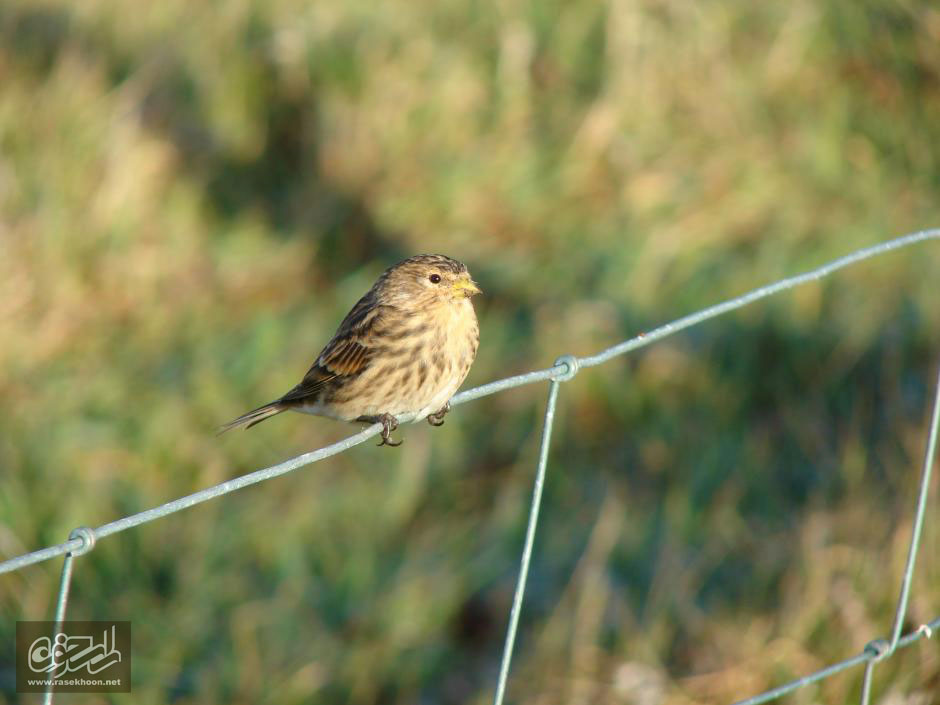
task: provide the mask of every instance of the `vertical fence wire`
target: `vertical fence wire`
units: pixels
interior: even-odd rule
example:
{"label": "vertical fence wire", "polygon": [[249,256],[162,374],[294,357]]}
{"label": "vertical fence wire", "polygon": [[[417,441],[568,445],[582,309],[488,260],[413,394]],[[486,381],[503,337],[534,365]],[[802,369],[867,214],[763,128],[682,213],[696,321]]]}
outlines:
{"label": "vertical fence wire", "polygon": [[940,427],[940,364],[938,364],[938,373],[934,396],[934,403],[928,435],[915,514],[908,554],[902,581],[890,642],[883,643],[875,656],[868,661],[864,672],[861,699],[861,705],[869,705],[872,689],[874,669],[878,662],[893,654],[899,643],[907,610],[917,557],[919,552],[933,465],[935,459],[938,431]]}
{"label": "vertical fence wire", "polygon": [[[70,590],[74,564],[74,557],[73,553],[67,553],[64,559],[55,611],[54,624],[51,640],[53,654],[52,658],[55,659],[55,651],[56,637],[60,630],[65,618]],[[50,677],[43,699],[44,705],[51,705],[53,701],[55,677]],[[54,676],[56,669],[49,675]]]}
{"label": "vertical fence wire", "polygon": [[867,662],[865,668],[863,678],[860,701],[861,705],[869,705],[870,701],[873,677],[874,667],[877,662],[873,659]]}
{"label": "vertical fence wire", "polygon": [[544,420],[538,461],[525,539],[520,562],[520,569],[510,614],[493,705],[502,705],[511,661],[513,648],[531,559],[547,465],[549,446],[552,433],[556,402],[560,383],[554,379],[550,385]]}
{"label": "vertical fence wire", "polygon": [[940,364],[938,370],[933,410],[923,465],[921,480],[910,544],[889,648],[889,653],[895,650],[900,639],[909,599],[911,586],[921,539],[931,478],[933,464],[935,460],[938,436],[940,432]]}
{"label": "vertical fence wire", "polygon": [[[80,546],[65,554],[54,616],[54,623],[51,644],[55,644],[57,635],[60,631],[66,615],[74,568],[75,558],[89,552],[95,546],[96,538],[94,531],[86,527],[78,527],[71,532],[69,537],[70,541],[81,541]],[[54,688],[56,668],[52,672],[43,699],[43,705],[52,705],[54,696]],[[55,650],[53,646],[53,659],[55,659]]]}
{"label": "vertical fence wire", "polygon": [[889,657],[900,647],[909,645],[925,637],[930,638],[940,624],[940,617],[920,626],[917,630],[906,636],[901,636],[908,603],[917,555],[919,551],[933,466],[936,456],[938,437],[940,433],[940,365],[938,365],[938,373],[934,391],[934,403],[930,421],[914,521],[906,565],[902,579],[901,590],[892,631],[892,640],[876,639],[868,643],[861,654],[747,699],[738,701],[733,705],[756,705],[773,700],[858,665],[865,664],[861,692],[861,705],[869,705],[872,691],[874,668],[877,663]]}

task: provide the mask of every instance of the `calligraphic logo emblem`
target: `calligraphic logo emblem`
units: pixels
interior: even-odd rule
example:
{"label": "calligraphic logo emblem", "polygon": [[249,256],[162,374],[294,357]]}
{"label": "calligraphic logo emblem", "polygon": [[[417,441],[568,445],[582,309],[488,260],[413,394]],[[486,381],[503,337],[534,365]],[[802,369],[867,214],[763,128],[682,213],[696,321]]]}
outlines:
{"label": "calligraphic logo emblem", "polygon": [[51,680],[55,690],[65,692],[130,692],[130,622],[110,622],[100,621],[92,622],[68,621],[58,625],[53,622],[17,622],[16,658],[17,692],[45,692]]}

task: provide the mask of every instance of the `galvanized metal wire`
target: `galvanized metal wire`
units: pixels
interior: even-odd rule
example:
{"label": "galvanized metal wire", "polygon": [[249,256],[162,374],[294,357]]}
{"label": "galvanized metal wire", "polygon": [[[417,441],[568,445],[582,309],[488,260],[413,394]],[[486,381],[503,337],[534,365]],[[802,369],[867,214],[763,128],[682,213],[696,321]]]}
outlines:
{"label": "galvanized metal wire", "polygon": [[[820,279],[852,264],[930,239],[940,239],[939,228],[905,235],[868,248],[861,249],[802,274],[780,280],[678,319],[595,354],[580,358],[570,355],[561,356],[552,367],[499,380],[460,393],[450,401],[453,406],[519,386],[549,380],[550,385],[527,529],[520,561],[520,569],[508,624],[493,705],[503,704],[536,532],[560,383],[572,379],[582,368],[596,366],[692,326],[794,287]],[[301,455],[273,466],[253,472],[95,528],[80,527],[72,531],[67,541],[0,562],[0,575],[65,554],[55,611],[56,626],[65,620],[75,559],[90,551],[100,539],[167,516],[238,490],[279,476],[345,451],[379,434],[383,426],[375,424],[339,442]],[[923,529],[929,485],[940,432],[940,373],[939,369],[935,397],[908,555],[890,640],[876,639],[870,642],[861,653],[733,705],[754,705],[770,701],[864,663],[861,703],[869,705],[875,664],[940,629],[940,615],[907,635],[902,634]],[[54,696],[51,686],[45,695],[44,703],[51,704]]]}
{"label": "galvanized metal wire", "polygon": [[535,536],[548,457],[548,451],[550,442],[559,387],[559,380],[552,380],[549,393],[543,425],[543,429],[532,499],[524,545],[520,563],[520,571],[512,604],[495,696],[495,703],[502,703],[508,676],[514,643],[520,615]]}

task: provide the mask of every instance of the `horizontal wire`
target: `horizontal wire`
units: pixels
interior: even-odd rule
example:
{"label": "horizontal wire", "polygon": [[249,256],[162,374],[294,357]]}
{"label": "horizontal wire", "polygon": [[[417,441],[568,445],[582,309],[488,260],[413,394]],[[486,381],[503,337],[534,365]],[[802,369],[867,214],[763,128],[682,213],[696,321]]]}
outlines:
{"label": "horizontal wire", "polygon": [[[734,310],[784,290],[818,279],[854,263],[929,239],[940,239],[940,227],[902,236],[871,247],[861,249],[802,274],[780,280],[641,334],[591,356],[573,359],[582,367],[595,366],[696,324]],[[381,424],[377,424],[332,445],[306,453],[271,467],[259,470],[90,530],[95,538],[100,538],[143,524],[240,489],[281,475],[344,451],[369,439],[381,432]],[[452,398],[451,404],[456,405],[512,388],[558,377],[570,371],[567,363],[559,363],[552,367],[502,379],[459,393]],[[0,575],[80,549],[86,544],[82,538],[76,538],[0,562]]]}
{"label": "horizontal wire", "polygon": [[[801,688],[862,664],[878,660],[882,657],[878,650],[867,646],[862,653],[780,686],[749,698],[735,702],[733,705],[758,705],[778,698]],[[940,628],[940,615],[930,622],[901,638],[897,643],[897,649],[906,647],[924,637]]]}
{"label": "horizontal wire", "polygon": [[[538,479],[544,474],[548,436],[551,432],[551,419],[559,382],[571,379],[581,367],[595,366],[705,321],[785,290],[819,279],[856,262],[929,239],[940,239],[940,229],[932,229],[906,235],[868,248],[861,249],[802,274],[780,280],[676,320],[587,357],[562,356],[553,367],[498,380],[458,394],[450,402],[455,405],[493,394],[503,390],[550,379],[554,380],[548,404]],[[62,621],[73,557],[91,550],[98,539],[146,523],[254,484],[279,476],[349,449],[381,433],[382,424],[375,424],[332,445],[306,453],[273,466],[247,474],[93,529],[83,527],[73,531],[69,541],[25,554],[0,563],[0,574],[66,554],[56,619]],[[938,387],[914,529],[891,642],[881,640],[871,641],[862,653],[768,691],[738,702],[733,705],[757,705],[774,699],[858,665],[867,664],[863,701],[867,700],[873,664],[940,628],[940,616],[906,636],[900,637],[902,617],[905,611],[925,511],[926,485],[929,479],[940,414],[940,377]],[[527,537],[526,550],[523,554],[523,567],[511,618],[495,702],[500,703],[505,686],[515,629],[512,617],[517,618],[525,583],[526,551],[531,551],[531,537]],[[534,531],[534,516],[530,515],[529,533]],[[46,693],[46,703],[51,701],[51,690]],[[537,478],[535,496],[540,493]]]}
{"label": "horizontal wire", "polygon": [[[97,539],[129,529],[254,484],[285,474],[303,466],[340,453],[377,435],[382,429],[382,424],[375,424],[360,432],[334,444],[301,455],[271,467],[255,471],[158,506],[88,530]],[[81,537],[66,542],[8,560],[0,564],[0,574],[81,549],[86,543]]]}
{"label": "horizontal wire", "polygon": [[[676,320],[587,357],[564,356],[552,367],[498,380],[460,393],[450,401],[454,406],[505,390],[550,379],[554,380],[547,413],[550,417],[560,381],[571,379],[581,367],[592,367],[676,333],[684,329],[780,292],[823,277],[857,262],[925,240],[940,238],[940,228],[910,234],[848,254],[810,271],[772,283]],[[138,526],[248,486],[279,476],[349,449],[380,433],[382,424],[375,424],[337,443],[301,455],[273,466],[247,474],[93,529],[84,528],[76,529],[69,541],[0,562],[0,574],[66,554],[62,581],[71,573],[72,557],[90,551],[98,539]],[[905,611],[925,510],[926,484],[929,480],[940,410],[940,380],[929,437],[915,524],[891,642],[877,640],[870,643],[862,653],[775,688],[738,702],[734,705],[756,705],[772,700],[861,664],[867,664],[863,702],[867,700],[871,685],[871,668],[875,663],[940,628],[940,616],[904,637],[900,637],[902,617]],[[508,673],[514,630],[511,619],[496,698],[500,702]],[[67,588],[61,590],[56,620],[61,620]],[[516,618],[521,604],[521,591],[513,608]],[[519,584],[524,590],[525,576],[522,572]],[[551,425],[547,420],[545,434],[550,433]],[[46,701],[50,703],[52,692],[46,692]],[[531,551],[531,538],[526,547]],[[539,464],[544,469],[544,457]],[[526,564],[523,552],[523,571]],[[547,443],[543,437],[543,451]]]}

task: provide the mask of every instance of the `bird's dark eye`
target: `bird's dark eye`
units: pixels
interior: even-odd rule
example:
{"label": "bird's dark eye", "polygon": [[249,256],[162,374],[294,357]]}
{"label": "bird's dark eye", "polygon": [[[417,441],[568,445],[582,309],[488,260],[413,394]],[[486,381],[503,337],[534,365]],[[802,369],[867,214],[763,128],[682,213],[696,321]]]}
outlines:
{"label": "bird's dark eye", "polygon": [[430,282],[435,284],[440,283],[441,279],[440,275],[436,273],[434,273],[429,276],[429,280]]}

